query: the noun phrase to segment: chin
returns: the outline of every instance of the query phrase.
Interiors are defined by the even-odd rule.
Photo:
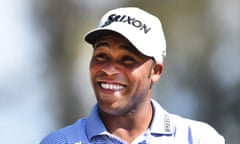
[[[134,110],[128,110],[121,107],[116,107],[116,106],[114,107],[113,105],[109,106],[105,106],[107,105],[103,106],[99,105],[100,112],[105,115],[112,116],[125,116],[130,115],[134,113]]]

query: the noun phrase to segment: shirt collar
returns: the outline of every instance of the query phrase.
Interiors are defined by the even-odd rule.
[[[108,133],[101,119],[100,118],[98,111],[98,105],[96,104],[93,109],[88,118],[87,117],[86,126],[86,132],[89,140],[93,138],[91,137],[98,135],[102,135]]]
[[[150,129],[151,133],[162,134],[172,134],[174,131],[174,127],[169,113],[164,110],[160,105],[159,103],[152,99],[153,100],[151,100],[154,112],[154,114],[152,122],[150,126]]]
[[[151,133],[160,134],[172,134],[174,131],[174,127],[173,127],[171,119],[168,112],[165,111],[154,99],[151,100],[154,112],[154,114],[152,122],[149,129]],[[86,128],[86,132],[89,139],[90,139],[94,136],[99,135],[109,134],[108,133],[101,119],[100,118],[98,111],[98,105],[96,104],[93,109],[88,118],[87,117]]]

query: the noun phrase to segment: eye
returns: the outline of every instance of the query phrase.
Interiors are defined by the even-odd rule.
[[[109,60],[110,59],[107,55],[103,53],[98,53],[100,54],[96,54],[94,57],[94,60],[98,62],[104,62]]]
[[[128,65],[130,65],[136,63],[136,60],[131,56],[123,56],[121,60],[121,63]]]

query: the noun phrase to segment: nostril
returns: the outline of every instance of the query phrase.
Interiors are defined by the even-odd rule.
[[[102,68],[102,71],[108,75],[112,75],[120,73],[119,72],[115,65],[111,64],[107,65]]]
[[[109,69],[103,68],[102,71],[108,75],[114,75],[119,73],[117,69],[113,68]]]

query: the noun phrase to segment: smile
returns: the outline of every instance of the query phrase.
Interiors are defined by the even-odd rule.
[[[119,84],[114,84],[104,83],[100,83],[100,85],[103,89],[110,90],[120,90],[124,88],[124,86]]]

